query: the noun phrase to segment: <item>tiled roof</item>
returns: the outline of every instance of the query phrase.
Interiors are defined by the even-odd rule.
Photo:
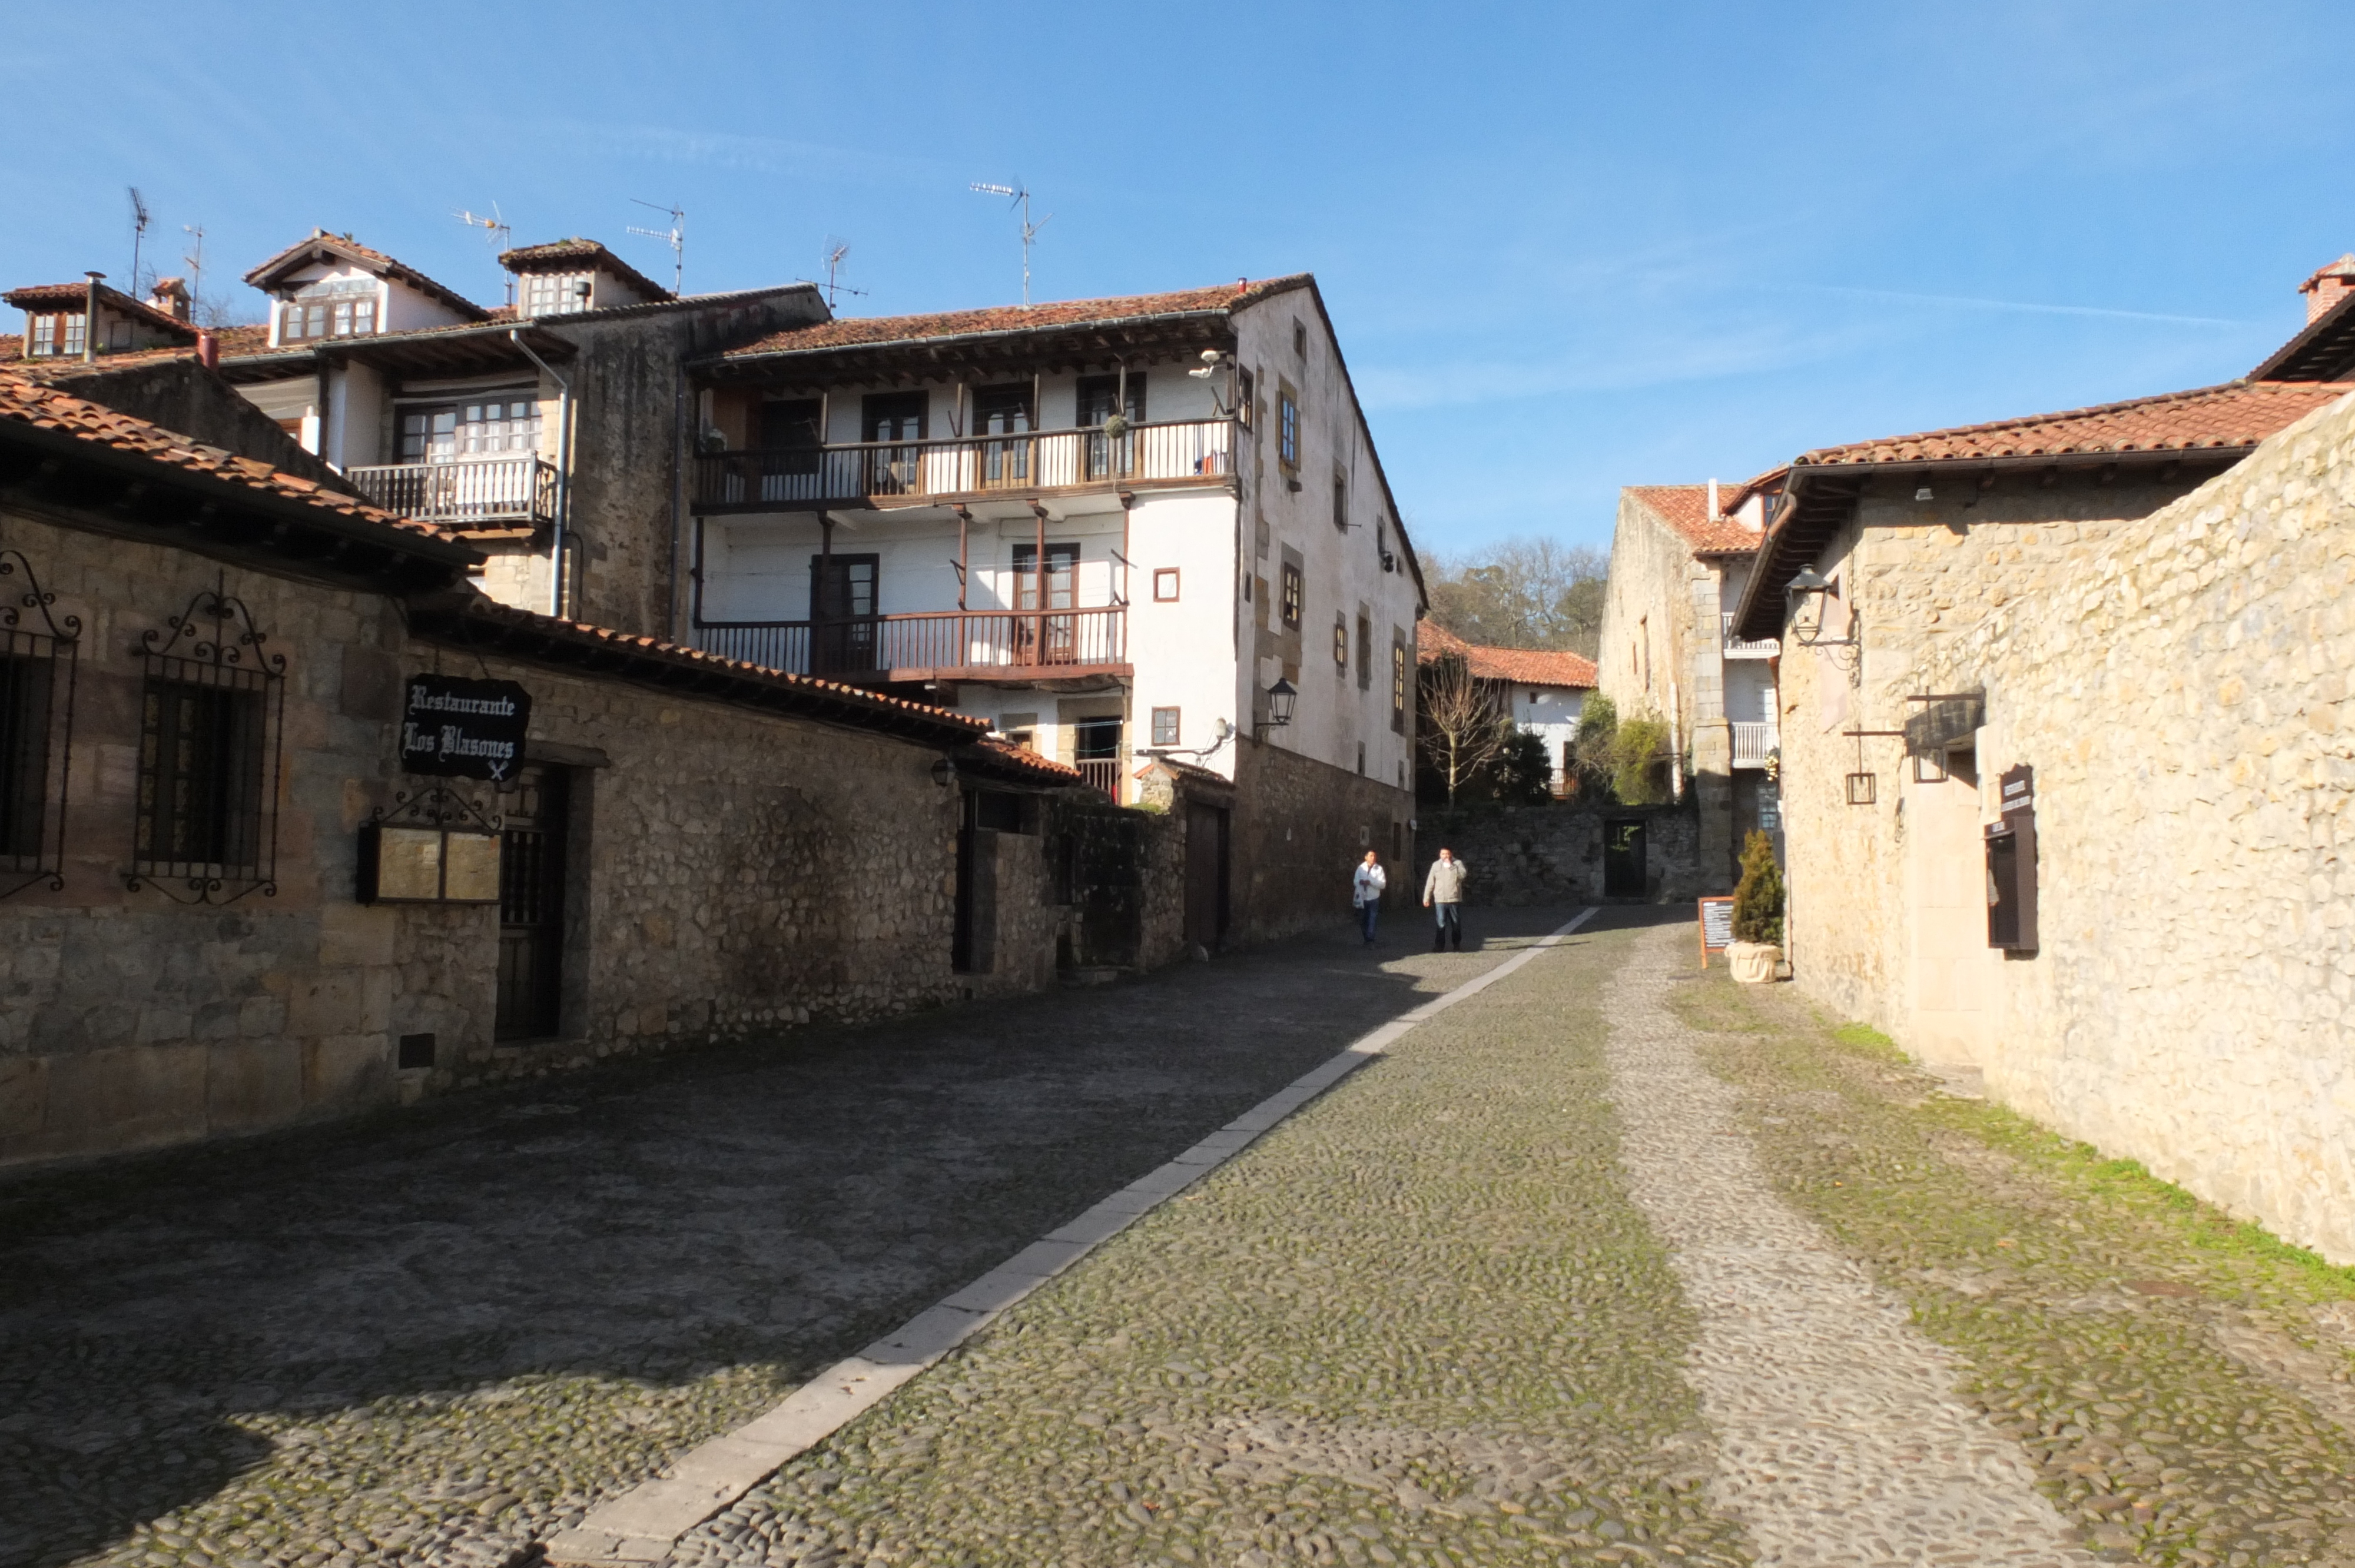
[[[485,308],[392,257],[360,244],[346,236],[335,236],[315,228],[312,235],[268,259],[244,275],[245,282],[268,291],[278,275],[307,261],[332,258],[353,263],[378,276],[397,280],[442,302],[459,313],[478,320],[488,317]]]
[[[672,291],[653,281],[597,241],[577,237],[557,241],[512,249],[499,254],[499,265],[513,272],[521,273],[587,266],[606,270],[656,302],[673,299]]]
[[[973,748],[984,754],[992,764],[1021,774],[1035,777],[1039,782],[1064,785],[1084,782],[1084,775],[1080,769],[1022,747],[999,739],[986,736],[974,743]]]
[[[87,303],[89,285],[86,281],[24,286],[0,293],[0,301],[16,308],[30,311],[80,311]],[[104,306],[193,341],[197,327],[101,283],[97,289]]]
[[[1517,684],[1591,689],[1598,683],[1597,666],[1591,661],[1571,652],[1513,649],[1471,644],[1428,620],[1417,629],[1418,661],[1426,665],[1446,657],[1464,656],[1474,677]]]
[[[1625,491],[1668,523],[1698,555],[1749,554],[1757,550],[1762,537],[1724,514],[1734,498],[1746,493],[1747,486],[1722,484],[1719,485],[1719,515],[1709,516],[1707,485],[1630,486]]]
[[[245,486],[260,493],[303,503],[346,518],[395,529],[409,535],[445,541],[453,537],[441,529],[375,507],[260,461],[209,446],[103,406],[77,397],[9,368],[0,367],[0,421],[57,431],[117,451],[133,453],[195,474]]]
[[[2100,456],[2253,447],[2309,412],[2354,389],[2355,383],[2235,382],[2208,387],[2019,418],[1881,439],[1809,451],[1794,461],[1796,468]]]
[[[1028,307],[1006,306],[925,314],[868,318],[844,318],[780,332],[728,354],[730,359],[783,353],[992,334],[1228,311],[1310,282],[1306,273],[1165,293],[1042,303]]]

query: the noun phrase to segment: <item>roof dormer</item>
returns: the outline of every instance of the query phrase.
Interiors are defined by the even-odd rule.
[[[508,250],[499,256],[500,264],[517,276],[519,314],[530,318],[666,302],[674,297],[671,291],[652,281],[596,241],[577,238]]]
[[[103,274],[92,272],[82,281],[24,287],[0,294],[0,300],[27,313],[22,354],[27,359],[78,359],[107,354],[194,345],[198,332],[191,323],[153,304],[144,303],[102,283]],[[94,336],[89,332],[89,322],[94,302],[97,326]]]
[[[272,345],[297,345],[322,340],[474,323],[488,320],[491,313],[410,267],[351,239],[315,229],[309,238],[278,253],[245,275],[245,281],[272,297]]]

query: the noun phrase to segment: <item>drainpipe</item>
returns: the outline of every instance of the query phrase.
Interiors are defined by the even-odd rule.
[[[557,504],[551,536],[552,581],[549,615],[562,620],[564,593],[563,557],[569,520],[571,443],[571,396],[568,381],[543,360],[524,340],[519,329],[510,329],[509,339],[559,390]]]
[[[97,352],[96,337],[100,283],[105,275],[101,271],[89,270],[86,274],[85,330],[81,361],[86,364],[94,363]]]

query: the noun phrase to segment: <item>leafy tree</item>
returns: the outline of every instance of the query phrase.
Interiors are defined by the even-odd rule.
[[[1737,940],[1779,946],[1783,939],[1784,882],[1768,835],[1762,830],[1751,831],[1741,859],[1742,872],[1734,895],[1733,934]]]
[[[1545,739],[1538,734],[1516,728],[1505,739],[1499,752],[1485,771],[1484,781],[1494,799],[1505,804],[1545,804],[1550,800],[1552,769]]]
[[[1600,693],[1590,693],[1582,705],[1578,726],[1572,743],[1572,758],[1577,776],[1575,782],[1581,791],[1591,789],[1601,795],[1608,795],[1614,768],[1614,749],[1618,721],[1614,701]]]

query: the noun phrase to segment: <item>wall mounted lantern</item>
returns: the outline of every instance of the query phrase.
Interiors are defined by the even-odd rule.
[[[931,769],[931,778],[935,784],[945,789],[954,784],[959,777],[954,758],[944,754],[935,761]]]
[[[1281,677],[1267,692],[1267,713],[1265,722],[1267,728],[1288,726],[1292,720],[1297,692],[1289,681]]]
[[[1855,647],[1859,643],[1851,613],[1846,636],[1826,636],[1825,626],[1827,601],[1838,597],[1831,582],[1811,567],[1802,566],[1786,586],[1793,641],[1805,647]],[[1813,620],[1805,619],[1809,599],[1814,601]]]

